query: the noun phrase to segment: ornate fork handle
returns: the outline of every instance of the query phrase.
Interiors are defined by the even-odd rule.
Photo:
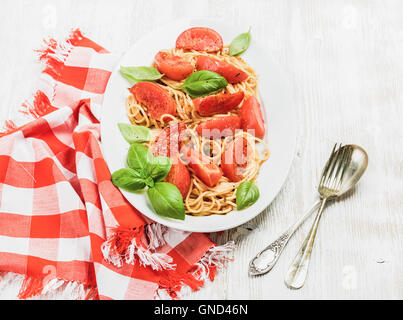
[[[285,232],[279,237],[256,255],[251,261],[249,265],[249,275],[253,276],[260,275],[264,274],[268,272],[273,268],[281,254],[288,242],[291,237],[295,232],[302,224],[315,210],[320,203],[320,201],[318,201],[305,213],[306,214],[302,217]]]

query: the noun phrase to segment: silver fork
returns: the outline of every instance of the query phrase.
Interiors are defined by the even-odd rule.
[[[320,207],[312,226],[306,238],[289,269],[285,278],[285,282],[288,287],[292,289],[299,289],[304,285],[308,270],[312,250],[319,223],[326,203],[330,199],[334,199],[343,193],[344,189],[342,184],[345,173],[350,161],[353,150],[353,146],[349,145],[342,147],[341,143],[338,149],[336,143],[330,157],[323,170],[322,176],[319,184],[318,191],[320,195],[321,202]]]

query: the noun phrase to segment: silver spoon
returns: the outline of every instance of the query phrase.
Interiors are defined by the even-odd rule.
[[[304,285],[308,270],[311,255],[317,230],[326,202],[330,199],[335,199],[350,190],[359,180],[367,168],[368,162],[368,157],[366,152],[360,147],[356,145],[352,145],[340,146],[337,150],[335,145],[331,155],[323,171],[318,190],[321,200],[321,204],[312,226],[304,242],[296,256],[286,275],[285,280],[286,285],[292,289],[299,289]]]
[[[249,275],[253,276],[262,275],[268,272],[273,268],[280,256],[283,250],[294,233],[317,208],[321,203],[320,199],[294,224],[291,226],[281,235],[264,249],[255,256],[251,261],[249,265]],[[362,150],[362,154],[365,154],[366,162],[368,161],[365,151],[361,148],[357,146],[352,146],[358,148]],[[331,154],[333,155],[336,147],[336,144]],[[355,158],[357,155],[355,151],[354,156]],[[366,166],[362,169],[365,171]],[[363,172],[359,175],[361,176]]]

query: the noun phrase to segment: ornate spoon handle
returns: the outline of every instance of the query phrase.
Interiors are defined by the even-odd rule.
[[[318,200],[296,223],[291,226],[279,237],[273,242],[255,256],[251,261],[249,265],[249,275],[254,276],[260,275],[264,274],[268,272],[273,268],[292,235],[295,233],[295,232],[302,224],[316,209],[320,203]]]

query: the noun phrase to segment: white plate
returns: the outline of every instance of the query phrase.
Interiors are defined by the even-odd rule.
[[[260,192],[260,197],[254,205],[242,211],[233,211],[225,215],[214,215],[202,217],[187,216],[184,221],[175,220],[161,217],[155,214],[144,193],[130,193],[122,190],[123,194],[131,204],[146,216],[166,226],[186,231],[199,232],[214,232],[229,229],[240,225],[255,217],[269,205],[280,190],[286,178],[293,159],[296,139],[296,117],[290,89],[287,82],[276,65],[271,62],[262,46],[253,39],[249,49],[243,54],[242,58],[255,69],[259,77],[259,89],[266,126],[266,139],[268,139],[271,155],[269,159],[261,168],[257,181]],[[209,27],[220,33],[226,44],[239,34],[248,30],[249,26],[245,26],[241,29],[212,20],[183,19],[163,26],[147,34],[134,44],[119,62],[110,79],[105,96],[102,113],[101,130],[103,154],[111,172],[124,168],[128,145],[118,130],[117,123],[121,122],[128,123],[125,107],[125,101],[128,95],[128,84],[119,73],[120,66],[132,66],[151,65],[155,55],[160,49],[174,48],[176,39],[180,33],[190,27],[198,26]]]

